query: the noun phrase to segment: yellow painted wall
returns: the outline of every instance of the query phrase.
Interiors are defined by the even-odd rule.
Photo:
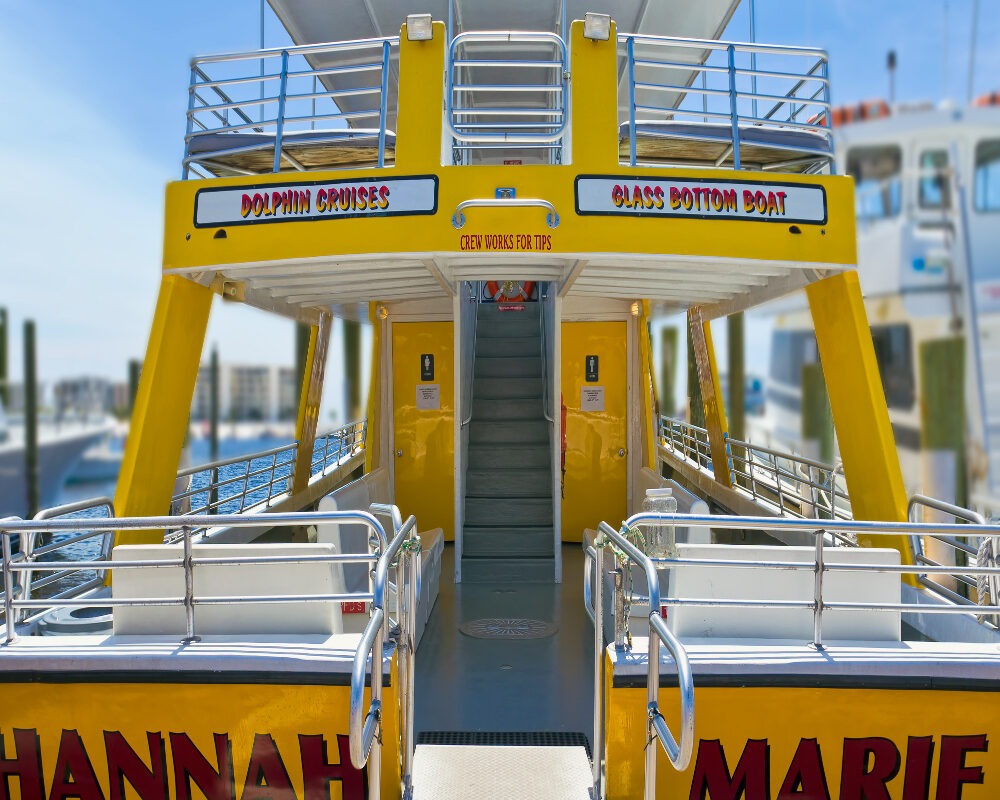
[[[597,527],[602,520],[617,527],[627,514],[627,456],[620,456],[618,450],[627,449],[627,322],[616,322],[567,322],[562,324],[562,398],[566,408],[565,438],[566,456],[562,510],[562,541],[581,541],[584,529]],[[603,412],[581,410],[581,390],[585,387],[604,386],[605,408]],[[585,357],[590,354],[599,356],[599,380],[595,383],[585,382]]]
[[[453,324],[449,322],[404,322],[392,324],[393,396],[394,437],[392,458],[395,478],[395,499],[404,519],[413,513],[417,519],[418,529],[427,530],[439,527],[444,530],[446,540],[454,540],[454,393]],[[440,410],[417,409],[417,385],[439,384]],[[420,358],[422,354],[434,354],[435,377],[433,381],[421,381]]]
[[[322,736],[326,743],[326,764],[338,765],[349,728],[349,687],[327,685],[116,683],[32,683],[4,685],[5,710],[0,725],[6,759],[15,758],[15,728],[36,732],[45,789],[41,797],[139,797],[127,780],[123,795],[110,792],[106,732],[119,732],[148,769],[159,761],[160,741],[164,742],[162,778],[172,799],[186,795],[177,791],[174,765],[186,750],[186,743],[171,734],[185,734],[211,767],[219,770],[218,745],[230,748],[234,795],[224,788],[223,796],[241,798],[248,782],[252,796],[262,797],[261,790],[254,792],[258,769],[249,770],[256,742],[259,756],[269,754],[271,768],[262,774],[272,781],[272,797],[286,797],[289,783],[296,797],[364,800],[359,790],[360,776],[351,769],[345,782],[331,780],[329,794],[314,783],[304,794],[303,737]],[[383,689],[383,722],[382,797],[399,798],[397,703],[392,686]],[[13,797],[32,798],[31,789],[12,780]],[[312,738],[304,744],[310,764],[322,742]],[[287,773],[287,783],[272,755],[275,748]],[[147,789],[141,796],[156,797],[163,783],[157,780],[154,790]],[[190,797],[205,797],[193,784]],[[152,758],[147,734],[154,734]],[[71,784],[60,791],[61,781]],[[95,778],[101,792],[93,789]]]
[[[857,689],[696,686],[696,741],[690,766],[678,774],[658,746],[657,798],[705,798],[696,779],[699,747],[703,747],[702,771],[711,763],[712,740],[720,740],[730,775],[736,772],[748,740],[766,740],[766,745],[751,745],[749,749],[769,747],[769,782],[763,793],[751,778],[746,793],[710,793],[706,796],[749,800],[799,797],[820,800],[877,797],[923,800],[938,797],[987,800],[1000,797],[1000,750],[993,744],[1000,733],[1000,708],[991,692],[872,690]],[[643,797],[646,688],[633,688],[607,691],[607,797],[611,800],[639,800]],[[885,784],[889,794],[840,792],[846,740],[879,737],[891,740],[899,752],[899,771]],[[960,745],[976,744],[975,739],[942,741],[942,737],[975,737],[985,734],[989,740],[989,752],[968,751],[963,758],[966,770],[983,769],[984,783],[963,783],[961,794],[937,793],[941,760],[953,759],[944,776],[953,775],[955,753]],[[828,792],[780,792],[797,751],[803,764],[816,752],[810,740],[816,738]],[[660,708],[676,738],[679,732],[679,694],[676,687],[660,691]],[[917,750],[923,743],[911,743],[908,737],[933,737],[928,794],[913,789],[924,784]],[[868,770],[892,762],[892,751],[885,744],[882,757],[870,756]],[[909,779],[911,793],[904,793],[904,783]],[[847,748],[862,748],[858,743],[848,743]]]

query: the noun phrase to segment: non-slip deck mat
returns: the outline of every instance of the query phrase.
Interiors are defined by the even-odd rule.
[[[417,735],[416,745],[485,746],[557,747],[584,747],[589,759],[592,755],[589,740],[586,734],[579,732],[545,731],[537,732],[449,731],[424,731]]]

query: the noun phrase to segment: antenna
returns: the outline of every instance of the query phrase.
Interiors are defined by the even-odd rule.
[[[896,50],[889,50],[887,56],[887,67],[889,79],[889,102],[890,108],[894,105],[895,99],[895,72],[897,64]]]
[[[942,100],[947,100],[949,93],[948,47],[949,31],[949,5],[948,0],[944,0],[944,4],[943,8],[944,14],[942,29],[942,91],[941,89]]]
[[[975,58],[977,38],[979,9],[979,0],[974,0],[973,5],[971,31],[971,40],[969,52],[968,74],[967,81],[967,104],[971,104],[973,95],[973,89]]]

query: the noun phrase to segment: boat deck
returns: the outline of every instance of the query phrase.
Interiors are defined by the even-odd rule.
[[[583,554],[578,545],[563,546],[564,583],[453,583],[454,548],[444,548],[440,594],[416,655],[415,732],[418,742],[445,741],[431,733],[467,734],[486,731],[501,732],[584,734],[588,739],[593,727],[593,630],[583,608]],[[556,627],[550,637],[526,639],[492,639],[472,637],[461,632],[461,626],[482,619],[535,619]],[[453,742],[473,743],[473,737],[454,736]],[[535,745],[544,739],[536,736],[524,740]],[[569,741],[563,737],[553,737],[553,741]]]

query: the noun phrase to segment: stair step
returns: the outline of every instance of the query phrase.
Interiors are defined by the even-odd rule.
[[[550,449],[547,444],[512,444],[499,448],[492,444],[470,444],[468,452],[468,469],[534,468],[547,468],[551,465]]]
[[[475,377],[537,378],[542,376],[542,361],[539,355],[533,356],[477,357],[475,363]]]
[[[465,497],[516,498],[544,498],[552,496],[552,478],[550,469],[469,469],[466,476]]]
[[[531,337],[540,342],[540,328],[538,319],[506,319],[502,316],[491,318],[480,318],[477,324],[476,336],[479,340],[488,339],[525,337]]]
[[[552,557],[554,549],[554,535],[552,527],[520,527],[482,528],[465,525],[463,533],[463,556],[472,558],[535,557]]]
[[[528,357],[540,355],[541,345],[538,335],[530,336],[488,338],[490,337],[477,337],[476,350],[477,358],[498,356],[503,357]]]
[[[488,316],[492,314],[499,316],[509,315],[514,316],[522,316],[526,317],[531,316],[538,317],[540,313],[541,303],[535,302],[493,303],[483,302],[478,307],[477,312],[480,317]],[[511,306],[520,306],[520,308],[511,308]]]
[[[493,497],[467,497],[465,501],[465,523],[470,526],[479,527],[551,526],[553,522],[553,504],[551,498],[523,498],[515,500],[498,500]]]
[[[521,419],[538,419],[543,417],[543,411],[540,399],[534,398],[526,399],[474,399],[472,410],[472,421],[479,421]]]
[[[474,398],[492,399],[507,398],[542,398],[542,381],[538,378],[475,378],[474,383]]]
[[[494,443],[500,445],[511,443],[549,443],[549,423],[543,419],[531,420],[473,421],[470,427],[470,443]]]
[[[469,583],[517,583],[550,582],[554,579],[554,558],[462,558],[462,581]],[[524,795],[517,793],[504,797],[523,797]]]

